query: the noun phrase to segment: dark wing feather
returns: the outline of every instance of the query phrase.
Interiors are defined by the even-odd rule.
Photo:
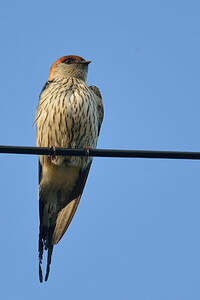
[[[98,105],[99,121],[98,131],[98,135],[99,135],[101,126],[103,120],[104,114],[104,110],[103,106],[102,97],[99,89],[95,86],[90,86],[89,88],[92,90],[97,97],[98,103],[97,101]]]
[[[41,265],[42,265],[43,254],[44,248],[44,239],[46,238],[47,232],[48,230],[46,226],[43,226],[43,224],[44,208],[45,204],[41,196],[42,195],[40,195],[39,200],[39,216],[40,220],[39,237],[38,247],[39,257],[39,276],[40,282],[43,282],[43,277]],[[48,248],[47,266],[46,271],[45,281],[47,281],[50,269],[51,258],[53,249],[53,246],[50,245]],[[42,166],[40,162],[39,160],[39,185],[42,179]]]

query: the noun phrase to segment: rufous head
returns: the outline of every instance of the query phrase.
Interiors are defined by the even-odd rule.
[[[51,66],[49,74],[49,81],[62,79],[70,77],[74,77],[81,80],[86,81],[87,74],[88,68],[88,64],[92,61],[87,61],[81,57],[73,55],[68,55],[70,56],[64,56],[60,58]]]

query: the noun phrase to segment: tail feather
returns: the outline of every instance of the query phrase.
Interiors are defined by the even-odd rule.
[[[49,280],[48,279],[49,274],[50,270],[51,258],[53,250],[53,246],[50,246],[48,249],[47,265],[46,270],[45,281]]]
[[[50,270],[51,258],[53,250],[53,245],[51,244],[52,236],[52,230],[49,230],[48,233],[45,226],[45,230],[42,230],[42,228],[40,228],[39,241],[38,249],[39,255],[39,278],[40,282],[43,282],[42,266],[43,254],[44,250],[48,250],[47,261],[46,273],[45,277],[45,281],[49,280],[48,279],[49,274]],[[45,234],[45,235],[42,234],[46,233]],[[51,236],[50,234],[51,231]],[[48,236],[48,240],[47,238]]]
[[[43,253],[44,246],[43,241],[41,237],[41,233],[39,236],[39,243],[38,247],[39,257],[39,279],[42,284],[43,280],[43,277],[41,265],[42,265]]]
[[[39,279],[42,284],[43,280],[43,277],[41,265],[42,263],[43,262],[39,261]]]
[[[71,174],[76,177],[78,171],[80,173],[76,179],[76,181],[72,190],[67,191],[66,188],[61,189],[61,187],[55,189],[55,185],[52,186],[42,181],[42,167],[39,162],[39,213],[40,217],[39,240],[38,248],[39,256],[39,276],[40,282],[43,282],[42,266],[43,254],[44,250],[48,250],[47,259],[46,273],[45,277],[45,281],[47,281],[49,276],[52,253],[53,253],[53,247],[61,238],[67,229],[73,217],[79,203],[83,190],[88,174],[90,168],[91,162],[86,169],[80,172],[79,169],[75,168],[75,176],[71,169],[67,176],[68,180]]]
[[[49,213],[49,204],[47,201],[45,204],[44,198],[40,197],[39,207],[40,209],[40,218],[39,239],[38,245],[39,259],[39,278],[40,282],[43,282],[42,266],[43,256],[44,250],[48,250],[46,272],[45,281],[47,281],[49,274],[50,270],[51,258],[53,250],[52,239],[53,234],[55,226],[55,221],[53,221],[53,217],[51,216],[50,218]]]

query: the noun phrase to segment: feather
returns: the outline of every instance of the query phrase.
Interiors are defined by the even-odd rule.
[[[44,250],[48,250],[47,263],[45,281],[47,281],[50,270],[51,258],[53,250],[53,245],[58,243],[67,229],[74,215],[80,201],[81,196],[87,179],[91,163],[88,166],[84,171],[80,171],[78,177],[70,194],[66,198],[63,190],[58,186],[56,191],[51,187],[45,185],[42,180],[42,166],[39,162],[39,180],[40,184],[39,193],[39,207],[40,217],[39,240],[38,248],[39,254],[39,278],[41,283],[43,280],[42,269],[41,264],[42,266],[43,254]],[[52,203],[51,198],[53,201],[53,208]]]
[[[59,213],[56,221],[56,225],[54,231],[52,239],[52,244],[57,244],[64,234],[68,227],[75,213],[81,198],[82,194],[88,175],[90,169],[91,163],[90,163],[86,170],[82,171],[80,174],[76,184],[73,191],[72,190],[71,199],[72,199]]]

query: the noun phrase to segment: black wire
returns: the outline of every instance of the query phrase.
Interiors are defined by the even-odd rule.
[[[56,148],[33,147],[15,146],[0,146],[0,153],[15,154],[21,154],[40,155],[73,156],[81,156],[104,157],[127,158],[142,158],[177,159],[185,159],[200,160],[200,152],[196,152],[174,151],[164,151],[142,150],[124,150],[102,149],[78,149]]]

